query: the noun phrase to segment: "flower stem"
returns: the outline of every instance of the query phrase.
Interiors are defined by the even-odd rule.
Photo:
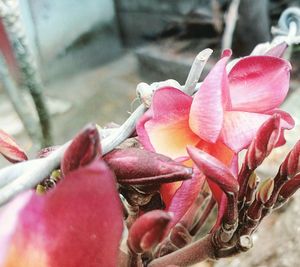
[[[203,261],[207,259],[215,259],[215,249],[212,242],[212,235],[210,234],[203,238],[183,248],[172,253],[156,259],[149,263],[148,267],[161,267],[170,265],[187,266]]]

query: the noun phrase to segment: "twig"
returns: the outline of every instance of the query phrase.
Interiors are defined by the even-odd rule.
[[[195,92],[195,88],[203,70],[206,63],[213,51],[213,50],[208,48],[203,50],[196,56],[196,57],[193,63],[187,78],[183,91],[188,94],[191,95]]]
[[[69,141],[61,147],[53,152],[47,157],[28,161],[9,166],[0,170],[0,180],[2,184],[6,184],[4,187],[0,189],[0,205],[8,201],[19,193],[33,187],[40,182],[51,173],[54,169],[58,167],[65,151],[69,145],[71,141]],[[144,105],[140,105],[123,124],[113,134],[106,138],[101,142],[103,154],[108,153],[130,136],[133,132],[137,121],[144,113],[146,109]]]
[[[222,50],[223,50],[227,48],[231,48],[232,44],[233,35],[238,17],[238,12],[240,1],[241,0],[232,0],[228,9],[228,12],[226,16],[225,23],[225,28],[222,40]]]
[[[0,78],[3,83],[3,87],[13,106],[15,110],[22,122],[27,133],[34,143],[38,142],[39,143],[41,138],[39,135],[39,131],[38,126],[29,109],[19,89],[14,82],[6,66],[5,60],[2,54],[0,52]]]
[[[31,95],[36,108],[37,113],[39,118],[43,137],[42,144],[44,146],[48,146],[52,144],[51,129],[49,113],[42,94],[43,86],[40,78],[38,74],[35,60],[28,44],[24,30],[20,18],[20,14],[19,10],[18,1],[8,1],[0,1],[0,16],[10,39],[14,53],[22,75],[24,84],[28,89]]]

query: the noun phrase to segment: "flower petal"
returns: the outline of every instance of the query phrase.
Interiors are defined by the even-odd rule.
[[[0,258],[0,266],[9,267],[29,266],[52,267],[62,266],[66,267],[81,266],[107,266],[111,267],[116,266],[116,262],[122,230],[122,212],[112,173],[103,162],[98,161],[68,174],[56,188],[43,196],[32,195],[29,201],[20,214],[16,228],[6,255],[7,255],[3,266]]]
[[[238,152],[247,147],[255,136],[256,133],[259,128],[271,115],[264,114],[244,112],[234,111],[230,111],[225,113],[224,119],[224,123],[220,137],[223,142],[230,148],[234,151]]]
[[[187,144],[196,144],[200,138],[190,130],[188,123],[188,119],[192,98],[179,90],[171,87],[166,87],[155,92],[152,103],[151,110],[145,114],[139,122],[136,129],[140,141],[146,149],[152,150],[170,157],[174,159],[180,157],[187,155],[185,148]]]
[[[280,43],[268,50],[265,54],[265,55],[270,56],[282,58],[284,54],[288,47],[288,44],[285,42],[281,42],[283,43]]]
[[[0,154],[1,154],[9,161],[13,163],[24,161],[28,159],[24,151],[20,148],[12,137],[6,133],[4,131],[0,130]]]
[[[173,217],[170,224],[168,225],[168,229],[170,229],[174,226],[175,226],[188,210],[195,200],[199,194],[200,191],[205,180],[205,176],[201,173],[198,171],[197,173],[195,172],[192,178],[192,179],[184,181],[180,187],[176,192],[174,195],[170,205],[168,209],[169,212],[172,212],[173,216]]]
[[[277,109],[275,109],[266,113],[271,115],[275,114],[279,114],[281,118],[280,124],[281,128],[281,130],[280,135],[276,144],[276,147],[279,147],[285,144],[286,142],[286,140],[284,136],[284,130],[288,130],[292,129],[295,125],[295,121],[294,120],[290,114],[284,111]]]
[[[276,108],[282,103],[287,94],[289,87],[289,82],[291,66],[289,62],[279,58],[268,56],[251,56],[240,59],[231,70],[228,77],[229,79],[230,93],[233,110],[247,111],[252,112],[262,112]]]
[[[225,51],[222,58],[219,60],[204,80],[202,86],[195,95],[191,107],[189,119],[189,124],[194,133],[206,141],[215,142],[219,136],[223,121],[223,107],[230,106],[229,99],[229,95],[228,82],[226,70],[226,64],[231,54],[229,51]]]

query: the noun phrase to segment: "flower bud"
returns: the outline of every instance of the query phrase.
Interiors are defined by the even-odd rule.
[[[279,193],[279,195],[285,199],[287,199],[293,195],[300,187],[300,174],[298,174],[292,179],[286,182],[281,189]]]
[[[254,189],[257,185],[258,181],[259,183],[259,178],[255,172],[252,172],[252,173],[249,178],[248,182],[248,186],[250,189]]]
[[[192,146],[188,146],[187,149],[189,155],[199,169],[206,177],[214,182],[226,193],[232,193],[236,194],[239,189],[239,185],[236,179],[228,167],[218,160],[212,156]]]
[[[13,163],[21,162],[26,160],[28,159],[25,153],[17,144],[13,138],[6,133],[4,131],[0,130],[0,154],[1,154],[9,161]]]
[[[288,176],[291,178],[300,172],[300,140],[299,140],[287,156],[282,164],[281,163],[280,172],[281,176]]]
[[[275,146],[277,142],[280,135],[280,115],[275,114],[265,122],[259,129],[255,137],[251,143],[246,154],[245,159],[246,164],[250,170],[255,170],[271,152]]]
[[[171,219],[171,215],[168,213],[161,210],[153,210],[143,215],[137,219],[131,227],[129,231],[128,238],[128,245],[130,249],[136,253],[142,253],[146,251],[150,251],[153,247],[161,241],[165,234],[165,229],[166,231],[167,226]]]
[[[260,183],[257,192],[256,197],[260,202],[265,203],[269,200],[272,194],[274,187],[274,180],[271,178],[267,178],[269,179],[266,179]]]
[[[88,125],[74,138],[64,154],[63,158],[61,162],[61,169],[64,176],[71,171],[76,170],[79,166],[83,166],[93,161],[101,152],[99,136],[97,129],[94,125]]]
[[[115,173],[117,180],[120,184],[143,185],[157,183],[166,183],[189,179],[192,177],[192,169],[184,166],[163,155],[137,148],[127,148],[125,149],[117,149],[104,156],[104,159],[109,166]]]

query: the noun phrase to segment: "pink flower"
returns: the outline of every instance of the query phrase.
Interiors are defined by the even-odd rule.
[[[25,192],[0,210],[0,267],[30,267],[35,266],[46,267],[103,266],[111,267],[116,266],[120,240],[123,226],[122,217],[122,211],[113,175],[103,161],[99,160],[67,174],[56,188],[41,196],[36,195],[34,191]]]
[[[204,80],[198,92],[192,97],[175,88],[165,87],[158,90],[154,94],[151,107],[140,120],[137,126],[137,131],[140,141],[146,149],[175,158],[187,156],[186,145],[192,145],[210,154],[228,166],[233,166],[237,153],[249,145],[259,127],[274,113],[278,113],[281,117],[281,129],[291,129],[294,123],[289,114],[277,109],[287,95],[291,67],[288,61],[273,56],[251,56],[240,59],[227,74],[226,69],[226,64],[231,55],[231,51],[225,50],[222,56]],[[161,189],[165,202],[169,205],[171,199],[178,187],[171,184]],[[283,135],[280,139],[280,145],[284,143]]]

